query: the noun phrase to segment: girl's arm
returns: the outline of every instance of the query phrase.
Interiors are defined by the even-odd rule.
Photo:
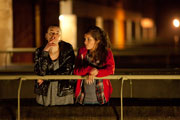
[[[107,66],[103,69],[98,69],[98,72],[97,77],[102,77],[107,76],[113,74],[114,74],[115,68],[115,64],[112,52],[110,49],[108,52],[108,54],[105,65]]]
[[[89,74],[90,70],[91,72],[92,67],[88,65],[87,61],[85,59],[85,54],[83,50],[84,49],[86,48],[80,48],[78,52],[78,53],[75,64],[74,74],[77,75],[85,75]],[[86,50],[85,52],[87,52]]]

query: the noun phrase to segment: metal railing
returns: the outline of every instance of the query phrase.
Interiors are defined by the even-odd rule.
[[[1,50],[0,49],[0,54],[5,54],[4,60],[5,62],[5,68],[7,68],[8,62],[8,57],[11,58],[12,54],[15,53],[33,53],[34,52],[36,48],[9,48],[11,49]]]
[[[170,55],[180,55],[179,53],[179,49],[175,51],[173,48],[169,49],[171,48],[164,49],[166,48],[160,49],[159,47],[157,51],[157,48],[150,47],[152,48],[144,48],[124,49],[120,50],[116,49],[112,49],[114,56],[130,56],[145,55],[156,55],[154,56],[162,55],[166,56],[166,61],[168,65],[169,63]],[[32,53],[34,52],[36,48],[10,48],[12,49],[0,50],[0,54],[5,54],[5,66],[7,66],[8,56],[11,56],[12,53]],[[73,50],[75,51],[75,55],[77,55],[77,49]]]
[[[110,76],[102,77],[95,77],[95,79],[103,79],[120,80],[121,82],[121,90],[120,94],[121,112],[121,120],[123,120],[123,87],[124,81],[131,80],[180,80],[180,75],[108,75]],[[22,81],[28,80],[45,79],[51,80],[52,79],[64,80],[69,79],[86,79],[86,76],[69,75],[48,75],[44,76],[30,75],[0,75],[0,80],[19,80],[18,95],[18,104],[17,119],[20,120],[20,93],[21,89]]]

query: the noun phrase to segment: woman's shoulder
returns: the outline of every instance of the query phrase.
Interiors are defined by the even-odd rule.
[[[73,46],[69,43],[62,40],[58,43],[61,45],[65,47],[71,47]]]
[[[74,53],[74,51],[72,45],[69,43],[61,40],[59,43],[60,50],[63,55],[65,56],[69,54],[70,53]]]
[[[37,48],[36,47],[35,52],[39,52],[43,51],[44,47],[45,46],[42,46]]]

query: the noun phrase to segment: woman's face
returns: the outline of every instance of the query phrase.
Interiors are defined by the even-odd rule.
[[[87,50],[92,50],[92,51],[96,49],[97,47],[97,41],[92,37],[90,33],[88,33],[84,35],[85,40],[84,43]]]
[[[46,38],[48,41],[48,42],[52,41],[53,43],[58,44],[60,39],[60,29],[57,27],[50,27],[48,30],[47,34],[46,32]]]

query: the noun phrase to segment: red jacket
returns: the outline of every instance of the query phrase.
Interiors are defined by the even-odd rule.
[[[87,66],[85,67],[81,65],[83,60],[84,59],[86,58],[87,50],[85,47],[83,47],[79,49],[78,54],[76,61],[74,72],[75,75],[82,75],[80,76],[88,75],[91,70],[93,67],[91,66]],[[109,48],[108,52],[108,56],[107,54],[106,62],[102,65],[107,67],[103,68],[105,69],[98,69],[98,71],[99,71],[97,76],[95,77],[103,77],[114,74],[115,68],[115,64],[112,52]],[[104,90],[104,94],[106,102],[108,102],[110,97],[112,93],[112,86],[110,80],[106,79],[104,79],[103,82]],[[81,84],[82,80],[77,80],[76,88],[75,93],[75,94],[76,99],[79,95],[81,91]]]

